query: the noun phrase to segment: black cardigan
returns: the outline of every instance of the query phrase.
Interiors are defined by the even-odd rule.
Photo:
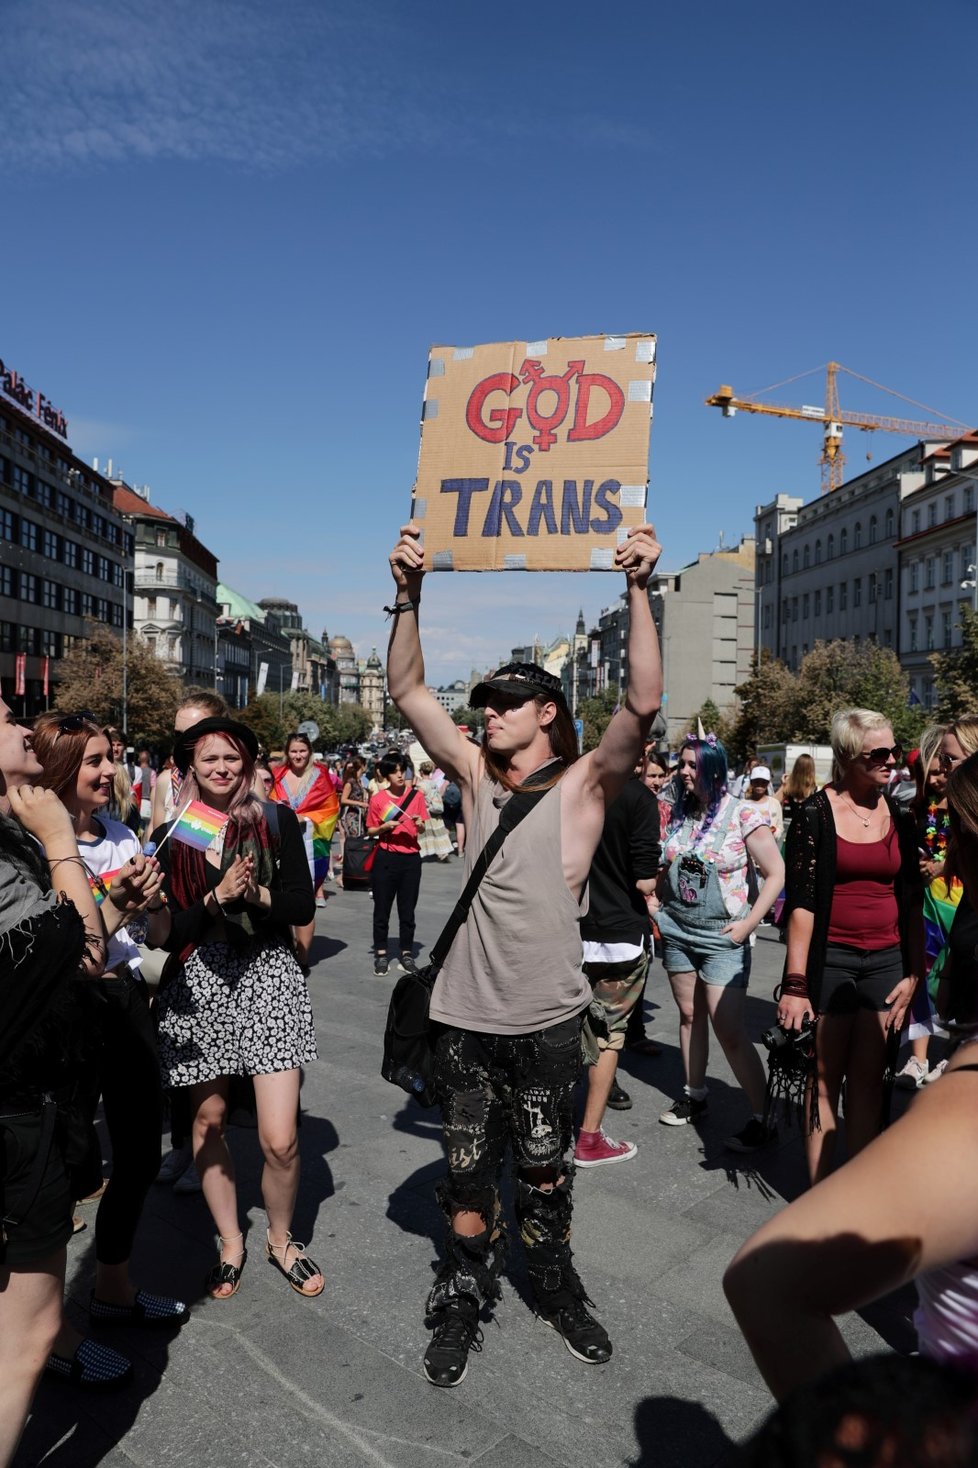
[[[279,804],[269,825],[276,872],[269,887],[271,902],[270,909],[250,907],[249,912],[259,937],[278,936],[288,943],[290,927],[308,924],[315,917],[315,903],[312,882],[298,819],[290,807]],[[201,900],[184,910],[178,909],[173,901],[169,876],[171,841],[167,841],[161,852],[160,861],[164,874],[164,890],[170,903],[171,929],[163,947],[166,951],[179,953],[189,946],[197,946],[216,925]],[[206,881],[211,890],[218,885],[222,875],[218,868],[208,863],[205,868]],[[160,847],[168,828],[164,826],[153,832],[151,839]],[[232,914],[245,911],[246,904],[241,899],[228,908]],[[235,931],[228,928],[228,941],[235,945]]]
[[[791,823],[786,844],[786,893],[784,920],[786,925],[795,909],[812,911],[814,923],[806,967],[806,974],[811,1002],[817,1007],[819,987],[824,966],[833,894],[836,880],[837,834],[830,801],[824,790],[809,797]],[[912,911],[922,903],[923,889],[920,873],[915,824],[912,815],[885,797],[898,836],[901,864],[895,883],[901,951],[905,975],[914,972],[915,955],[911,951],[910,919]]]

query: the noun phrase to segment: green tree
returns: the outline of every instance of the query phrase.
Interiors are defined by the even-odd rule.
[[[819,642],[804,659],[798,674],[793,737],[808,742],[828,743],[833,716],[846,707],[860,707],[874,710],[889,717],[896,738],[908,746],[916,740],[923,723],[922,710],[908,707],[909,689],[907,678],[894,651],[869,641],[857,643],[840,639],[827,643]]]
[[[577,710],[577,717],[581,719],[584,727],[583,748],[586,753],[597,746],[619,702],[620,695],[616,689],[609,688],[599,695],[581,700]]]
[[[797,696],[797,680],[784,664],[765,649],[754,659],[750,677],[735,690],[739,701],[737,711],[729,721],[728,736],[724,741],[732,762],[740,764],[762,744],[782,742],[793,737]]]
[[[962,642],[960,647],[932,655],[930,660],[935,672],[935,683],[938,697],[933,716],[937,722],[949,723],[966,714],[978,712],[978,612],[967,606],[962,611],[961,626]]]
[[[123,651],[121,637],[102,624],[89,622],[85,638],[74,645],[61,663],[59,680],[55,687],[55,705],[61,713],[89,709],[100,723],[123,724]],[[172,732],[175,713],[184,691],[180,680],[168,673],[152,648],[137,634],[127,638],[126,658],[127,680],[126,732],[134,746],[168,744]]]
[[[452,720],[457,725],[464,725],[474,731],[484,727],[485,709],[478,709],[465,705],[451,711]]]

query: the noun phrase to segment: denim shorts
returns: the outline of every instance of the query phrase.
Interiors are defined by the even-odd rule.
[[[705,983],[723,987],[747,989],[751,970],[751,943],[737,944],[719,929],[731,920],[712,926],[691,926],[686,928],[676,923],[664,909],[659,909],[657,919],[662,941],[662,963],[669,975],[694,971]]]

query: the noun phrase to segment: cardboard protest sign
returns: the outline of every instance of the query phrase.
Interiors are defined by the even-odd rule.
[[[468,348],[434,346],[430,353],[422,422],[419,465],[411,513],[423,528],[427,567],[436,570],[613,570],[614,550],[630,526],[645,521],[648,490],[648,455],[656,349],[655,335],[633,333],[615,337],[597,336],[482,345]]]

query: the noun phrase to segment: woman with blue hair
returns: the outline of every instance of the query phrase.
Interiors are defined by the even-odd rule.
[[[747,1095],[752,1114],[740,1132],[725,1141],[729,1149],[747,1153],[765,1145],[775,1134],[764,1126],[765,1074],[745,1027],[745,1001],[751,966],[751,935],[773,905],[783,887],[784,867],[765,807],[739,801],[727,791],[728,766],[724,747],[712,733],[702,740],[688,734],[680,750],[678,772],[680,792],[664,842],[657,919],[662,939],[662,958],[680,1014],[680,1046],[686,1080],[683,1094],[659,1118],[662,1123],[675,1126],[698,1122],[707,1110],[706,1070],[711,1024],[735,1077]],[[751,861],[763,880],[751,903]]]

